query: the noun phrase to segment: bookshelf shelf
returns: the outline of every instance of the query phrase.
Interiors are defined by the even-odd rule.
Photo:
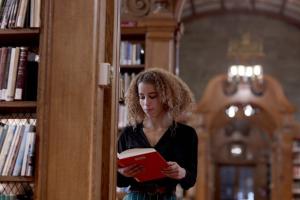
[[[36,101],[15,101],[9,102],[5,101],[1,101],[0,104],[0,110],[3,114],[6,113],[11,113],[15,112],[20,113],[35,113],[36,111],[37,104]]]
[[[21,28],[17,29],[0,29],[0,43],[2,46],[5,45],[10,45],[14,46],[19,45],[38,46],[39,40],[40,29],[38,28]]]
[[[121,27],[121,30],[122,36],[131,35],[144,35],[146,32],[147,31],[145,27]]]
[[[9,35],[7,36],[11,37],[18,35],[20,36],[29,35],[39,37],[40,29],[38,28],[20,28],[16,29],[0,29],[0,36]]]
[[[30,176],[0,176],[0,182],[32,182],[34,181],[34,177]]]
[[[133,72],[138,73],[145,69],[145,66],[143,65],[121,65],[120,68],[121,73],[129,72]]]

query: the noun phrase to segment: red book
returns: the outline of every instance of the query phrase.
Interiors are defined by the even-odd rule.
[[[118,161],[118,165],[121,167],[125,167],[134,164],[138,164],[143,165],[144,169],[143,171],[138,174],[135,178],[138,182],[143,182],[156,179],[164,178],[165,176],[161,171],[162,169],[167,167],[168,165],[166,161],[161,155],[159,152],[158,152],[153,148],[135,148],[133,149],[129,149],[120,153],[117,155]]]

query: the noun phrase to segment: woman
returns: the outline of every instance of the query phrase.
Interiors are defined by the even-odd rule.
[[[176,118],[187,108],[192,101],[193,97],[189,89],[184,82],[174,75],[166,71],[153,68],[140,73],[136,77],[131,83],[126,95],[126,105],[128,109],[128,117],[130,125],[124,129],[119,138],[118,143],[118,153],[133,148],[142,148],[153,147],[167,160],[168,166],[162,172],[166,178],[139,183],[133,177],[143,170],[143,166],[133,165],[123,168],[118,167],[118,174],[117,183],[118,187],[129,187],[129,192],[124,198],[125,200],[138,199],[164,199],[168,200],[176,199],[175,193],[176,185],[180,184],[183,189],[188,189],[195,184],[197,173],[197,147],[198,141],[196,133],[192,127],[176,122]]]

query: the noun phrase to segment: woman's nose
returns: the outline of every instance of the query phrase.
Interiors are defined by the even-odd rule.
[[[151,102],[149,97],[146,97],[145,100],[145,105],[149,105],[150,103]]]

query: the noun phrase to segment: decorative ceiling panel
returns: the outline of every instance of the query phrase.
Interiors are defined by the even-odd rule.
[[[300,27],[300,0],[186,0],[185,2],[183,13],[183,19],[192,18],[196,16],[200,16],[204,14],[208,14],[212,12],[210,11],[216,12],[220,11],[220,12],[241,11],[251,11],[263,13],[276,15],[280,18],[285,18],[293,19]]]
[[[246,9],[250,9],[248,10],[252,9],[252,5],[251,0],[225,0],[224,3],[225,8],[228,10],[243,9],[243,10]]]
[[[281,9],[280,5],[282,4],[276,4],[271,2],[270,4],[270,2],[268,3],[264,1],[257,1],[255,4],[255,9],[258,11],[264,11],[274,13],[280,13],[280,7]]]

